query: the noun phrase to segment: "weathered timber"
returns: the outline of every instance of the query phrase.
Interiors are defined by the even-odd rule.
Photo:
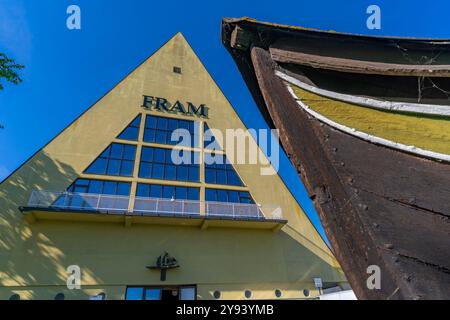
[[[340,82],[335,79],[341,76],[357,84],[362,76],[372,86],[382,85],[377,90],[382,94],[389,87],[413,93],[413,86],[418,77],[361,74],[326,70],[275,61],[269,51],[272,45],[281,39],[294,48],[303,48],[306,54],[332,52],[331,48],[339,48],[334,52],[337,58],[360,57],[371,55],[369,61],[396,61],[401,63],[414,58],[418,65],[442,64],[448,62],[449,40],[385,39],[335,34],[256,22],[246,19],[234,20],[224,20],[222,31],[223,41],[235,60],[258,106],[270,125],[279,128],[282,146],[302,179],[318,213],[336,256],[359,299],[450,299],[450,221],[450,165],[427,159],[366,141],[333,128],[313,117],[299,106],[283,82],[275,73],[282,68],[298,78],[309,80],[310,84],[321,87],[324,83],[331,87]],[[246,51],[230,46],[229,37],[236,25],[256,35]],[[380,266],[382,279],[381,290],[367,288],[367,268],[370,264]],[[448,83],[448,78],[433,78],[433,84],[438,86],[438,91]],[[430,56],[434,52],[443,53],[431,61],[419,61],[422,55]],[[444,97],[433,93],[426,96],[433,104]],[[398,81],[398,87],[382,83],[385,78],[393,83]],[[407,48],[408,59],[398,50]],[[355,91],[355,86],[343,86]],[[350,46],[352,50],[346,52],[346,46]],[[408,96],[402,93],[398,97]]]
[[[341,33],[294,26],[290,26],[257,21],[247,18],[235,19],[224,18],[222,31],[231,32],[236,26],[248,33],[253,34],[252,44],[268,50],[272,45],[281,46],[289,50],[325,56],[333,52],[333,57],[344,58],[365,61],[376,61],[396,64],[435,65],[450,65],[450,39],[437,39],[373,36]]]
[[[230,43],[232,47],[238,49],[243,50],[247,50],[250,46],[254,40],[254,34],[250,32],[248,32],[243,29],[239,27],[236,27],[232,32],[231,34]]]
[[[289,63],[317,68],[343,72],[381,75],[402,76],[431,77],[450,77],[450,65],[419,65],[397,64],[365,61],[333,57],[331,56],[323,56],[295,51],[290,51],[274,45],[270,47],[270,52],[273,60],[282,63]]]

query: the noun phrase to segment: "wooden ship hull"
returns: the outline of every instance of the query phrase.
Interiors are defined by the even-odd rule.
[[[334,251],[358,299],[450,299],[450,108],[449,104],[450,78],[450,41],[443,40],[378,38],[333,33],[265,23],[246,18],[222,20],[222,41],[232,55],[261,111],[270,125],[279,129],[281,143],[309,193]],[[381,270],[381,288],[373,288],[368,282],[373,264]]]

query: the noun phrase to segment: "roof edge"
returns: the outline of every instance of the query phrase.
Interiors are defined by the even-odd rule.
[[[353,33],[339,32],[332,30],[326,30],[296,26],[289,25],[264,21],[260,21],[256,19],[249,17],[244,17],[239,18],[225,17],[222,19],[222,23],[231,24],[247,23],[251,25],[276,29],[288,31],[305,31],[313,33],[328,35],[335,35],[339,36],[352,37],[362,39],[377,39],[407,41],[430,42],[437,42],[437,44],[450,44],[450,38],[428,38],[412,37],[390,36],[370,35]]]

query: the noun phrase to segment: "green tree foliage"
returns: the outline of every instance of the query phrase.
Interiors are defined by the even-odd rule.
[[[24,68],[24,66],[16,63],[13,59],[8,58],[4,53],[0,53],[0,90],[3,90],[2,79],[6,79],[6,81],[16,84],[18,84],[23,81],[22,80],[16,72]]]
[[[18,84],[23,81],[22,80],[16,72],[24,68],[24,66],[19,64],[15,63],[13,59],[8,58],[5,54],[0,52],[0,90],[4,90],[3,89],[2,79],[6,79],[6,81],[16,84]],[[0,124],[0,129],[4,128],[2,124]]]

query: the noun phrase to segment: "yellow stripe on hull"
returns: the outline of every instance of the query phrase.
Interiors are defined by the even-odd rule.
[[[290,85],[299,99],[313,110],[330,119],[340,124],[371,135],[406,145],[410,145],[431,151],[446,154],[450,154],[450,118],[434,118],[411,114],[404,114],[386,111],[377,110],[327,98],[318,95],[304,90],[293,85]]]

